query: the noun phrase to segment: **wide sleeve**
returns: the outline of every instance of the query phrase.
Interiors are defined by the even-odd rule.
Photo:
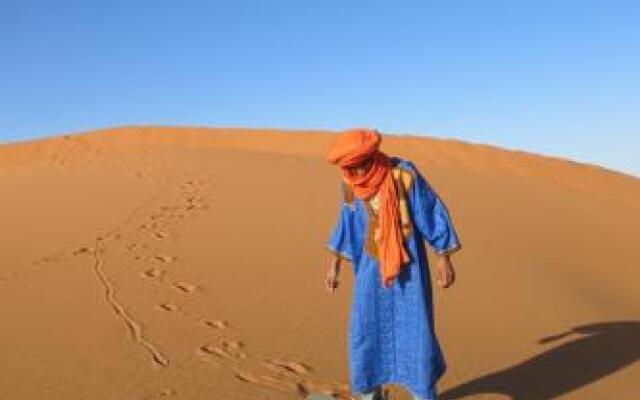
[[[413,175],[414,179],[409,194],[414,222],[421,236],[427,241],[437,254],[449,254],[461,249],[461,244],[449,213],[447,207],[421,173],[412,165]]]
[[[340,207],[337,220],[326,245],[328,250],[339,257],[352,261],[353,259],[351,227],[352,223],[353,213],[352,206],[345,201],[344,197],[344,185],[343,188],[343,195],[340,202]]]

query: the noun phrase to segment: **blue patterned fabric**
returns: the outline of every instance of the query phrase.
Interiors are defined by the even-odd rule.
[[[407,249],[410,253],[411,262],[405,266],[390,288],[383,288],[377,259],[370,256],[365,247],[368,222],[368,215],[363,201],[357,197],[348,205],[342,197],[338,219],[327,244],[328,248],[353,261],[354,287],[349,330],[350,378],[352,391],[357,394],[368,392],[380,385],[391,383],[401,384],[417,395],[425,399],[436,399],[436,384],[446,370],[446,364],[434,330],[431,284],[424,240],[438,253],[451,251],[461,246],[445,205],[412,162],[392,156],[392,161],[412,173],[414,181],[407,193],[414,229],[407,242]]]

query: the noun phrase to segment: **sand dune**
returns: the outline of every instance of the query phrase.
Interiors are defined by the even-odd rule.
[[[337,398],[348,399],[347,331],[352,284],[351,270],[344,268],[341,287],[332,297],[321,287],[329,256],[324,247],[338,210],[338,174],[322,157],[331,138],[330,132],[192,128],[126,127],[0,145],[0,241],[3,259],[0,269],[0,316],[4,322],[0,335],[3,356],[0,362],[0,399],[300,399],[310,392],[333,393]],[[436,325],[450,368],[439,386],[444,399],[636,399],[640,394],[640,245],[640,179],[592,165],[452,140],[387,136],[382,144],[385,152],[413,160],[449,206],[465,249],[453,256],[459,282],[451,289],[435,291]],[[407,391],[395,385],[390,387],[394,399],[409,399]]]

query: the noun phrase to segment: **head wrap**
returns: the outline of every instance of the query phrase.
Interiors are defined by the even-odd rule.
[[[357,165],[368,158],[374,153],[377,152],[381,141],[381,136],[377,131],[363,128],[354,128],[345,131],[336,138],[332,144],[326,157],[328,161],[341,167],[348,167]]]
[[[380,236],[379,240],[380,268],[383,283],[385,287],[389,287],[394,278],[399,274],[401,267],[410,259],[404,246],[399,213],[398,200],[395,184],[391,170],[391,162],[388,156],[379,150],[381,136],[377,130],[362,128],[354,128],[345,131],[333,141],[326,156],[327,160],[340,168],[345,182],[352,188],[355,195],[363,200],[367,200],[377,194],[379,198],[379,220]],[[361,176],[352,173],[349,168],[362,164],[365,160],[370,162],[369,169]]]

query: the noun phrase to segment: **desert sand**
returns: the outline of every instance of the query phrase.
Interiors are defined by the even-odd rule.
[[[339,399],[349,399],[347,337],[353,276],[348,264],[343,267],[340,287],[332,296],[321,285],[331,257],[325,247],[339,208],[339,172],[322,158],[334,132],[170,127],[122,127],[0,145],[0,209],[2,262],[0,266],[0,348],[0,398],[16,400],[129,399],[133,400],[182,399],[267,400],[304,398],[308,392],[332,393]],[[385,136],[381,150],[413,161],[447,204],[464,248],[452,256],[458,280],[450,289],[434,289],[436,328],[449,368],[439,385],[442,399],[640,399],[640,179],[604,168],[540,155],[445,139]],[[389,385],[393,399],[410,399],[403,386]]]

